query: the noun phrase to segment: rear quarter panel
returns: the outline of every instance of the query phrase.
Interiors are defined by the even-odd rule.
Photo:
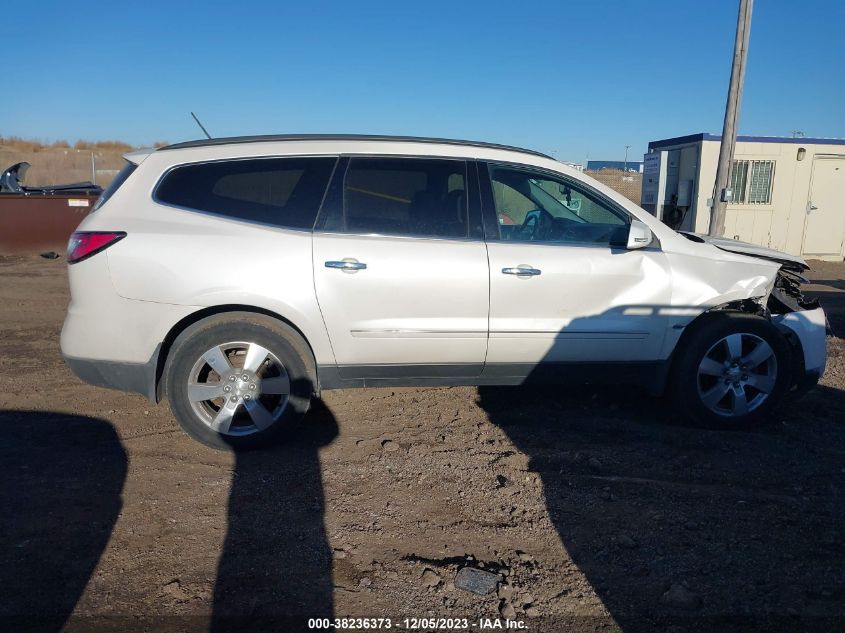
[[[161,205],[151,200],[144,205],[143,211],[121,219],[120,227],[128,236],[106,252],[114,288],[120,296],[139,301],[205,307],[231,305],[252,306],[279,314],[301,330],[311,345],[318,363],[333,363],[334,359],[316,301],[311,266],[311,232],[286,230],[223,218],[219,216]]]

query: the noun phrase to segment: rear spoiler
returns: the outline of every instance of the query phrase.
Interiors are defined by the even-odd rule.
[[[122,156],[127,161],[135,165],[139,165],[151,154],[157,150],[154,148],[146,148],[127,153]]]

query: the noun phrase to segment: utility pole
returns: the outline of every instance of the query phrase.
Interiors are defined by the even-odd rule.
[[[736,140],[736,131],[746,67],[750,31],[753,0],[740,0],[738,16],[733,60],[718,162],[709,227],[709,235],[719,237],[724,236],[726,207],[727,206],[726,191],[728,187]]]

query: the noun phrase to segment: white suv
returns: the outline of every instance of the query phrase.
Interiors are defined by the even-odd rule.
[[[178,421],[189,434],[212,447],[249,447],[265,443],[307,410],[311,397],[322,389],[398,385],[511,385],[535,382],[634,382],[657,394],[666,391],[689,417],[709,425],[742,426],[765,419],[785,392],[815,383],[823,372],[826,358],[826,321],[823,311],[798,291],[806,265],[800,258],[753,245],[675,232],[615,191],[541,153],[496,145],[437,139],[351,136],[271,136],[189,142],[126,155],[127,165],[71,238],[68,253],[71,301],[60,341],[70,369],[89,383],[142,393],[155,402],[167,397]]]

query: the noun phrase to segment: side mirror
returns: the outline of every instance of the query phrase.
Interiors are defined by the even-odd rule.
[[[633,218],[630,225],[626,247],[628,250],[639,249],[648,246],[653,240],[653,235],[649,227],[644,223]]]

